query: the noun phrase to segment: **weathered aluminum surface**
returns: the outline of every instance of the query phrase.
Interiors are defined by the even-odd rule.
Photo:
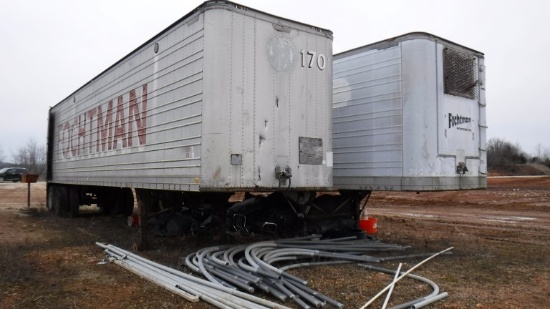
[[[355,49],[334,56],[333,123],[334,165],[334,186],[339,189],[397,190],[424,191],[486,188],[486,170],[485,71],[483,54],[429,34],[413,33]],[[445,93],[444,84],[443,52],[446,47],[468,55],[475,62],[477,79],[475,97],[467,98]],[[469,171],[464,174],[458,174],[456,169],[460,162],[464,162]]]
[[[310,189],[332,187],[332,138],[331,134],[332,100],[332,32],[264,13],[229,2],[213,1],[204,4],[175,23],[89,82],[50,110],[50,117],[54,126],[49,143],[52,156],[49,181],[61,183],[192,191],[214,191],[288,189],[275,176],[275,166],[292,169],[291,189]],[[299,137],[322,139],[322,160],[313,164],[300,164]]]

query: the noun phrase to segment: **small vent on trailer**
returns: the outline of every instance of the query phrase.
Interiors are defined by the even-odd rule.
[[[444,81],[445,93],[448,94],[476,100],[479,98],[478,84],[479,82],[477,64],[476,58],[472,55],[457,51],[446,47],[443,52],[444,60]]]

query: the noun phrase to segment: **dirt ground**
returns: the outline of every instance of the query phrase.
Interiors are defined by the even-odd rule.
[[[424,193],[374,192],[368,204],[369,214],[378,219],[378,239],[385,242],[411,246],[407,253],[421,253],[434,252],[453,246],[452,255],[439,256],[420,267],[415,273],[433,280],[449,297],[426,308],[547,308],[550,301],[550,177],[489,177],[487,190]],[[192,304],[140,278],[113,264],[99,263],[105,258],[102,250],[94,244],[98,241],[110,243],[129,250],[138,239],[137,228],[129,228],[124,217],[106,217],[90,210],[78,218],[56,218],[45,211],[45,183],[32,184],[32,207],[37,209],[38,216],[25,216],[27,184],[0,183],[0,308],[211,308],[206,303]],[[357,308],[361,306],[391,281],[391,276],[348,265],[296,269],[292,273],[309,280],[310,286],[344,303],[347,308]],[[193,250],[220,242],[216,234],[193,237],[157,238],[153,249],[138,254],[173,267],[178,267],[180,257]],[[396,285],[388,307],[431,293],[430,287],[410,279],[405,279]],[[398,262],[382,262],[381,267],[393,269],[397,267]],[[421,260],[403,260],[406,270]],[[381,301],[375,303],[373,308],[381,307]],[[288,301],[287,306],[296,307]]]

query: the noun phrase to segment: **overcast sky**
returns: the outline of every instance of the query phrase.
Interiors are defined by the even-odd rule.
[[[484,53],[487,72],[487,106],[488,138],[499,137],[520,145],[527,153],[536,154],[537,145],[550,150],[550,34],[550,1],[542,0],[504,1],[351,1],[291,0],[255,1],[239,0],[238,3],[279,16],[332,30],[334,34],[333,49],[336,53],[413,31],[428,32]],[[11,154],[31,138],[45,145],[48,109],[137,47],[203,2],[192,0],[151,0],[147,1],[89,0],[84,1],[64,0],[25,0],[11,1],[2,1],[0,13],[0,146],[7,160],[11,162]]]

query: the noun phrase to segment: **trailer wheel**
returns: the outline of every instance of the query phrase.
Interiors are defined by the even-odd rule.
[[[73,187],[69,187],[71,188],[68,188],[68,210],[67,215],[72,218],[77,217],[79,213],[80,200],[79,196],[79,192],[78,188]]]
[[[57,202],[58,196],[57,198],[56,186],[52,185],[49,185],[48,190],[48,196],[47,200],[46,207],[48,210],[50,212],[55,214],[56,212],[57,204],[58,206]]]
[[[68,196],[66,187],[53,185],[49,187],[47,207],[54,215],[59,216],[64,216],[67,214],[68,206]]]
[[[58,200],[59,200],[58,209],[58,215],[62,217],[68,217],[69,215],[69,197],[67,187],[63,186],[58,186],[57,189],[59,197]]]

